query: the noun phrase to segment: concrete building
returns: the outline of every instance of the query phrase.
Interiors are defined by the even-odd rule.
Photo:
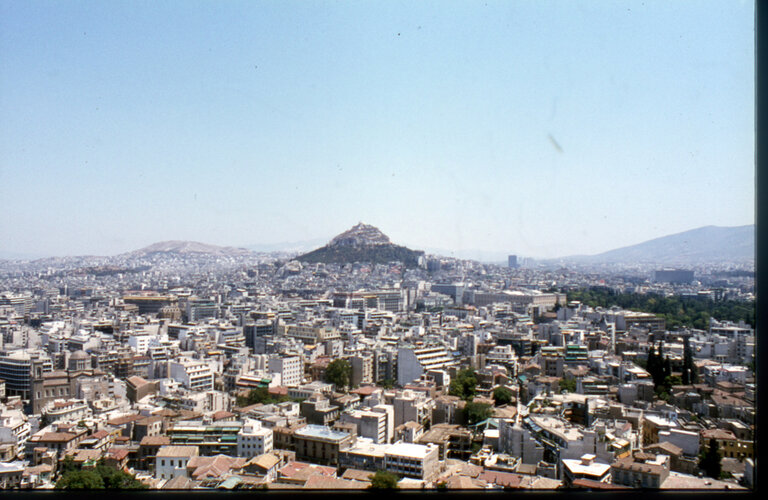
[[[397,385],[404,386],[409,383],[420,379],[427,371],[444,369],[454,365],[457,363],[444,347],[431,347],[419,349],[403,348],[398,349],[397,362]]]
[[[410,390],[405,390],[400,392],[393,398],[392,403],[394,410],[394,425],[398,426],[410,421],[416,422],[423,425],[431,420],[431,415],[434,405],[434,401],[426,396],[424,393],[417,392]]]
[[[390,446],[385,453],[385,470],[402,477],[407,477],[427,481],[433,480],[440,472],[438,445],[423,445],[407,443],[398,443]]]
[[[319,393],[315,393],[307,399],[301,402],[299,412],[301,416],[305,418],[308,423],[323,426],[330,425],[338,419],[341,411],[339,406],[331,404],[331,401],[325,396]]]
[[[316,463],[326,465],[338,465],[339,455],[340,451],[348,446],[353,442],[353,438],[349,433],[336,431],[324,426],[308,424],[307,425],[294,431],[294,439],[296,455],[297,460],[306,460]]]
[[[233,456],[237,454],[239,444],[238,437],[244,425],[242,421],[215,421],[189,420],[178,422],[168,429],[167,434],[170,438],[172,445],[194,445],[198,450],[198,454],[202,456],[210,456],[218,454],[224,454]]]
[[[658,489],[670,474],[670,458],[666,455],[655,455],[637,451],[632,456],[626,457],[618,460],[611,465],[611,472],[612,484],[621,485],[636,488],[643,488]]]
[[[182,384],[185,388],[196,391],[208,391],[213,389],[214,376],[209,364],[199,361],[183,358],[177,361],[171,361],[169,365],[170,369],[169,372],[170,378],[177,381]]]
[[[149,349],[150,343],[151,338],[148,332],[141,331],[139,332],[132,332],[128,337],[127,341],[129,346],[132,350],[138,354],[146,354]]]
[[[303,363],[300,357],[296,356],[290,356],[282,357],[278,355],[274,355],[269,358],[268,365],[268,371],[280,374],[282,386],[298,386],[302,381],[304,369]]]
[[[199,456],[199,451],[197,446],[162,446],[157,452],[155,459],[155,478],[169,480],[178,477],[188,477],[187,470],[187,466],[190,460],[194,457]]]
[[[519,267],[517,255],[509,255],[508,258],[508,267],[513,269],[517,269]]]
[[[662,430],[657,432],[658,442],[668,442],[680,448],[685,455],[698,458],[700,445],[698,432],[688,431],[676,428],[671,428],[667,431]]]
[[[354,469],[374,472],[380,470],[385,470],[385,455],[390,445],[374,443],[371,439],[361,437],[348,447],[339,451],[339,467],[342,469]]]
[[[246,418],[243,426],[237,435],[237,456],[250,458],[270,452],[273,448],[273,433],[272,429],[266,428],[257,420]]]
[[[43,374],[54,370],[51,358],[45,353],[41,351],[24,350],[0,351],[0,379],[5,381],[6,396],[20,396],[22,400],[31,400],[32,383],[34,379],[42,378]]]
[[[371,439],[373,443],[380,444],[384,444],[388,443],[392,440],[394,433],[394,411],[392,406],[386,405],[378,405],[372,409],[360,410],[355,410],[341,415],[340,421],[344,423],[353,423],[356,427],[358,436]]]
[[[694,271],[690,270],[670,269],[662,269],[652,271],[652,282],[657,283],[675,283],[680,284],[691,283],[694,278]]]
[[[353,387],[375,382],[373,378],[373,369],[374,361],[373,354],[369,353],[362,353],[350,357],[349,361],[352,368],[351,386]]]
[[[252,349],[255,348],[256,343],[256,339],[274,335],[275,333],[275,325],[273,321],[269,320],[259,320],[254,324],[247,324],[243,326],[243,334],[246,346]]]
[[[16,450],[24,450],[27,441],[31,434],[31,426],[26,415],[20,410],[9,410],[0,405],[0,443],[13,443]]]
[[[563,480],[566,487],[573,485],[573,482],[578,479],[584,479],[601,482],[602,483],[606,482],[610,479],[611,465],[596,461],[596,456],[592,454],[585,454],[579,459],[562,459],[563,469]]]

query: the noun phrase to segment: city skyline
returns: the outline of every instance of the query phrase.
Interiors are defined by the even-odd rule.
[[[189,3],[0,2],[0,49],[6,70],[0,76],[0,227],[3,252],[38,255],[114,255],[165,240],[192,240],[228,247],[330,238],[361,220],[381,228],[394,242],[416,248],[480,249],[543,258],[600,252],[707,225],[736,226],[754,224],[754,5],[749,2],[593,2],[588,4],[531,2],[303,4],[297,9],[267,2]]]
[[[489,263],[504,264],[510,257],[546,261],[554,261],[560,259],[575,259],[574,262],[587,257],[597,257],[634,248],[634,253],[643,252],[643,246],[651,245],[656,242],[673,240],[685,244],[687,239],[694,238],[695,242],[688,241],[689,251],[697,245],[706,244],[711,252],[713,248],[722,248],[722,238],[734,237],[736,245],[755,244],[743,239],[743,233],[737,235],[733,230],[740,230],[751,226],[754,232],[754,224],[745,226],[727,227],[707,226],[669,235],[665,235],[631,245],[617,246],[595,254],[577,254],[561,255],[547,259],[536,256],[489,250],[480,248],[464,249],[437,248],[432,246],[418,247],[402,242],[391,242],[411,249],[424,252],[429,255],[471,260]],[[23,254],[4,252],[0,248],[0,260],[32,260],[49,258],[90,257],[116,257],[143,251],[166,251],[175,252],[177,248],[190,246],[193,252],[217,251],[222,249],[251,251],[255,254],[305,253],[331,244],[333,239],[340,235],[333,235],[326,238],[319,238],[308,240],[241,245],[217,245],[195,240],[166,240],[153,242],[140,248],[132,248],[119,253],[100,255],[91,254],[73,255],[45,255]],[[675,250],[659,250],[658,245],[647,250],[654,254],[660,251],[670,257]],[[723,256],[725,262],[744,261],[743,256]],[[658,255],[647,254],[643,260],[658,259]],[[712,229],[718,230],[718,233],[708,234],[702,232]],[[721,233],[723,229],[730,233]]]

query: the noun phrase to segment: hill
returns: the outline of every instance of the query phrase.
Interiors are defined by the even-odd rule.
[[[132,256],[145,256],[155,254],[173,254],[184,255],[195,254],[218,255],[222,256],[227,255],[246,255],[251,253],[250,251],[242,248],[216,246],[192,241],[183,241],[174,240],[170,241],[158,242],[138,250],[125,254]]]
[[[357,262],[369,262],[375,264],[383,264],[394,261],[401,261],[408,267],[417,267],[419,257],[423,256],[425,252],[412,250],[405,247],[392,244],[387,236],[374,226],[361,223],[333,238],[327,245],[295,258],[301,262],[314,263],[318,262],[327,263],[343,264]]]
[[[667,236],[589,256],[575,256],[565,257],[561,260],[585,263],[650,263],[666,265],[689,265],[706,262],[747,261],[755,259],[755,225],[729,227],[707,226]]]

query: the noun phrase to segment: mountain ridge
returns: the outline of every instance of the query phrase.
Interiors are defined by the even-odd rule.
[[[181,240],[168,240],[154,243],[143,248],[122,254],[120,255],[129,256],[138,256],[155,254],[159,253],[192,254],[227,255],[246,255],[252,253],[251,251],[246,249],[227,246],[220,246],[203,243],[195,241]]]
[[[740,261],[755,260],[755,224],[739,226],[718,226],[710,225],[651,239],[637,244],[624,246],[594,255],[572,255],[555,259],[545,259],[549,261],[559,260],[586,263],[653,263],[665,265],[688,265],[702,262],[723,261]]]

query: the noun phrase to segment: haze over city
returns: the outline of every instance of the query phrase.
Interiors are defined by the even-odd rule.
[[[755,88],[755,17],[763,13],[750,1],[567,0],[315,2],[246,0],[0,1],[0,490],[313,491],[647,491],[754,490],[760,476],[757,471],[757,300],[755,201]]]
[[[754,7],[752,2],[362,2],[357,4],[246,2],[1,2],[0,7],[0,117],[0,230],[3,252],[27,255],[113,255],[164,240],[177,239],[236,246],[327,239],[362,220],[381,228],[396,242],[416,248],[478,249],[542,257],[595,253],[706,225],[737,226],[754,223]]]

